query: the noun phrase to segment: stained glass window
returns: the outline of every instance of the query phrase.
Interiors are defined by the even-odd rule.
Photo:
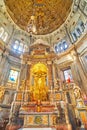
[[[18,82],[17,81],[19,72],[16,70],[11,69],[9,74],[9,78],[8,81],[14,83]]]

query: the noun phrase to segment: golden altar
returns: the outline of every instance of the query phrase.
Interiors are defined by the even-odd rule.
[[[56,128],[63,126],[67,129],[67,124],[69,125],[67,114],[66,101],[65,103],[66,97],[65,99],[65,94],[62,90],[61,92],[61,86],[55,85],[55,80],[58,79],[53,61],[56,56],[54,52],[51,50],[50,46],[46,44],[46,45],[42,43],[37,43],[39,44],[34,44],[30,46],[30,53],[28,54],[24,54],[22,58],[22,66],[20,74],[20,76],[16,92],[14,100],[12,106],[11,110],[10,123],[13,124],[18,124],[17,119],[20,118],[23,120],[21,127],[27,128],[36,127],[40,128],[41,127],[45,127]],[[23,69],[24,65],[26,65],[26,72],[24,77],[22,77]]]

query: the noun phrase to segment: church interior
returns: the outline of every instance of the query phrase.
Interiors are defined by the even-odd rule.
[[[87,0],[0,0],[0,130],[50,130],[87,130]]]

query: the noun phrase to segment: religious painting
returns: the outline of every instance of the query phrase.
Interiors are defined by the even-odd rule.
[[[8,82],[15,83],[17,82],[19,71],[11,69],[9,75]]]
[[[66,82],[72,82],[73,80],[71,69],[67,69],[63,71],[64,75],[64,78]]]

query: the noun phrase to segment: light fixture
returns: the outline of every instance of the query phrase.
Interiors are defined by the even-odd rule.
[[[42,18],[44,15],[43,9],[42,9],[44,6],[43,0],[32,0],[33,4],[32,5],[32,14],[29,20],[27,27],[27,32],[31,34],[29,35],[36,34],[38,33],[36,32],[43,30],[43,18]],[[37,25],[38,22],[38,27]]]
[[[36,34],[37,34],[36,27],[36,23],[35,10],[35,0],[32,0],[32,15],[30,17],[27,27],[27,32],[31,34],[29,35]]]
[[[29,20],[27,28],[28,33],[32,34],[36,34],[37,33],[36,28],[35,20],[35,16],[33,14],[30,18],[30,22]]]

